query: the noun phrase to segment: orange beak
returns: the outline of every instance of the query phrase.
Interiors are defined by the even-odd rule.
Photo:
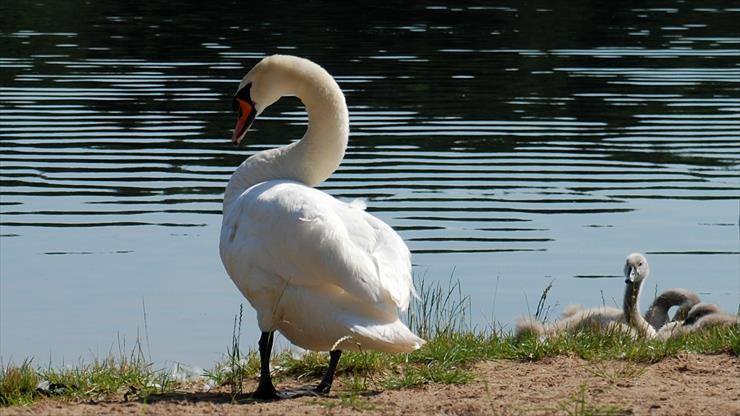
[[[255,110],[252,104],[248,101],[237,98],[235,99],[238,104],[238,114],[239,114],[232,138],[232,143],[238,146],[251,125],[255,117]]]

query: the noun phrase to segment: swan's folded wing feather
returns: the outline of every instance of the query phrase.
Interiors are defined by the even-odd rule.
[[[414,292],[411,274],[411,256],[408,248],[402,239],[389,225],[377,218],[363,211],[355,210],[348,211],[342,210],[340,215],[344,218],[344,223],[348,226],[350,238],[361,251],[372,258],[376,266],[378,278],[382,287],[388,292],[396,305],[403,310],[407,309],[410,301],[410,297]],[[355,227],[361,227],[364,231],[366,226],[370,226],[370,231],[356,232]]]
[[[239,197],[225,214],[221,238],[222,258],[230,274],[249,270],[254,267],[270,272],[292,285],[314,286],[332,283],[363,301],[382,305],[391,301],[398,307],[407,308],[411,291],[410,256],[401,238],[388,226],[355,205],[345,204],[318,190],[290,181],[270,181],[252,187]]]

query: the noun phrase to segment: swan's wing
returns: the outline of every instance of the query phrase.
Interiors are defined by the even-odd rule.
[[[225,212],[221,235],[221,256],[227,270],[234,280],[249,281],[242,276],[239,280],[234,276],[248,273],[256,267],[284,280],[285,284],[309,286],[332,284],[353,295],[361,301],[384,305],[390,301],[398,307],[407,308],[412,289],[409,251],[403,241],[388,225],[366,213],[358,206],[341,202],[318,190],[290,181],[270,181],[255,186],[244,192]]]
[[[374,263],[379,284],[391,297],[394,303],[403,310],[407,309],[411,295],[415,294],[412,281],[411,270],[411,256],[408,248],[400,236],[386,223],[364,211],[364,206],[354,204],[343,204],[337,213],[348,230],[349,237],[355,246],[357,251]]]

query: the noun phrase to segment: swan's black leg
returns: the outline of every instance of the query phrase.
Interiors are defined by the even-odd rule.
[[[326,372],[321,381],[315,389],[316,392],[322,394],[328,394],[331,388],[333,381],[334,376],[342,351],[340,350],[333,350],[329,352],[330,356],[330,360],[328,368]]]
[[[277,394],[271,378],[269,365],[272,346],[273,344],[273,332],[262,332],[258,345],[259,345],[260,361],[260,379],[257,389],[252,393],[252,398],[271,400],[279,398]]]

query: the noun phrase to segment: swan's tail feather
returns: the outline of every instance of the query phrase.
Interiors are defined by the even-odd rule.
[[[356,335],[342,344],[351,347],[347,349],[369,349],[386,352],[397,353],[410,353],[422,347],[427,342],[414,334],[401,321],[396,321],[390,324],[371,326],[365,326],[355,325],[350,330]]]
[[[544,325],[539,321],[534,318],[530,317],[523,317],[518,320],[516,324],[515,331],[515,336],[518,340],[527,335],[538,337],[536,338],[541,338],[545,336],[546,332]]]

